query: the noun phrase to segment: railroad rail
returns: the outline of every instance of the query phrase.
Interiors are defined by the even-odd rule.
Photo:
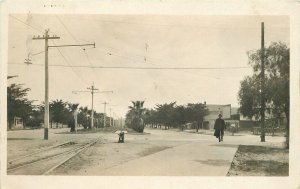
[[[7,170],[7,174],[12,175],[47,175],[80,153],[93,145],[101,139],[99,138],[87,141],[70,141],[43,149],[36,151],[32,153],[15,159],[8,162]]]

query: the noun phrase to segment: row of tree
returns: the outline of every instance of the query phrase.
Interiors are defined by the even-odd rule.
[[[143,107],[145,101],[132,101],[133,106],[129,106],[129,110],[126,115],[125,123],[128,127],[133,129],[138,132],[143,132],[145,126],[149,125],[152,127],[159,127],[164,126],[166,130],[171,127],[176,128],[182,128],[188,123],[195,123],[197,131],[204,119],[204,116],[208,115],[208,110],[206,108],[205,104],[199,103],[190,103],[186,105],[178,105],[174,102],[162,104],[157,104],[154,109],[147,109]]]
[[[14,121],[15,117],[22,118],[24,127],[34,127],[36,128],[41,127],[44,120],[44,104],[34,105],[32,101],[27,98],[27,95],[31,88],[24,88],[22,84],[12,84],[7,87],[7,111],[8,129],[12,128]],[[80,104],[74,104],[66,101],[60,100],[54,100],[49,103],[50,115],[50,127],[52,128],[54,122],[57,129],[59,124],[64,125],[74,125],[74,117],[73,113],[78,108],[78,112],[77,118],[78,124],[82,126],[86,129],[91,127],[91,110],[86,107],[78,107]],[[94,127],[104,127],[104,114],[94,111]],[[110,118],[106,116],[106,126],[110,126]]]

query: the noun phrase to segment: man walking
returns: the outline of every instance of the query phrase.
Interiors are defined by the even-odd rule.
[[[223,115],[219,114],[219,118],[217,119],[216,120],[214,125],[215,133],[214,131],[214,136],[219,139],[219,142],[223,141],[224,132],[225,126],[225,122],[222,118],[222,116]]]

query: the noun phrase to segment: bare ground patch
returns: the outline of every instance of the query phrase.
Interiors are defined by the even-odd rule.
[[[289,172],[289,150],[287,149],[272,147],[254,146],[240,145],[238,149],[232,162],[231,167],[228,172],[226,176],[288,176]]]
[[[139,156],[145,156],[150,155],[157,152],[162,151],[166,149],[171,148],[167,146],[156,146],[148,148],[143,151],[139,153]]]

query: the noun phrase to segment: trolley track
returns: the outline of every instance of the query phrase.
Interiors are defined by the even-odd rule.
[[[96,143],[100,140],[100,138],[88,141],[71,141],[44,149],[35,152],[10,161],[7,168],[7,173],[10,175],[43,175],[50,174],[54,170],[86,149],[90,147]]]

